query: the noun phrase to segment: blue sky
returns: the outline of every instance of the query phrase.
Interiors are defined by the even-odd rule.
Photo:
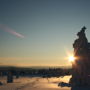
[[[85,25],[87,28],[86,32],[89,42],[90,40],[90,0],[0,0],[0,46],[0,62],[3,66],[4,64],[13,65],[22,65],[28,66],[28,65],[32,66],[33,65],[39,66],[40,65],[44,66],[45,65],[57,66],[61,65],[60,66],[70,65],[70,64],[67,59],[66,61],[64,58],[67,57],[67,51],[72,52],[73,52],[73,48],[72,45],[77,37],[76,38],[76,33]],[[23,38],[17,35],[18,34],[23,36]],[[9,31],[5,29],[10,29]],[[11,32],[13,31],[14,33]],[[3,29],[2,27],[3,25]]]

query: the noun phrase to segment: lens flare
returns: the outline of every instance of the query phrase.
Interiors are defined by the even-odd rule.
[[[75,58],[74,56],[69,56],[69,61],[72,62],[76,59]]]

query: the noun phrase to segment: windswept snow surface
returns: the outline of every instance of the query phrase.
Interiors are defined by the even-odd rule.
[[[66,87],[61,88],[63,87],[58,87],[58,83],[63,81],[64,82],[68,82],[71,76],[66,76],[62,78],[47,78],[33,77],[34,78],[28,77],[21,77],[17,79],[14,78],[14,82],[12,83],[7,83],[6,81],[6,77],[2,77],[2,79],[0,76],[0,81],[4,84],[0,86],[0,90],[70,90],[70,88]]]

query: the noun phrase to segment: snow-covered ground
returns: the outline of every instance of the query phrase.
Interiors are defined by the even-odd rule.
[[[63,78],[46,78],[34,77],[35,78],[28,77],[21,77],[17,79],[16,80],[15,78],[13,83],[7,83],[6,81],[6,77],[1,78],[0,76],[0,81],[4,84],[0,86],[0,90],[70,90],[70,88],[66,87],[61,88],[63,87],[58,87],[58,83],[63,81],[64,82],[68,82],[70,78],[70,76],[66,76]]]

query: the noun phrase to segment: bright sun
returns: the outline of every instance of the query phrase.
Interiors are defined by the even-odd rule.
[[[69,61],[72,62],[76,59],[75,58],[74,56],[69,56]]]

